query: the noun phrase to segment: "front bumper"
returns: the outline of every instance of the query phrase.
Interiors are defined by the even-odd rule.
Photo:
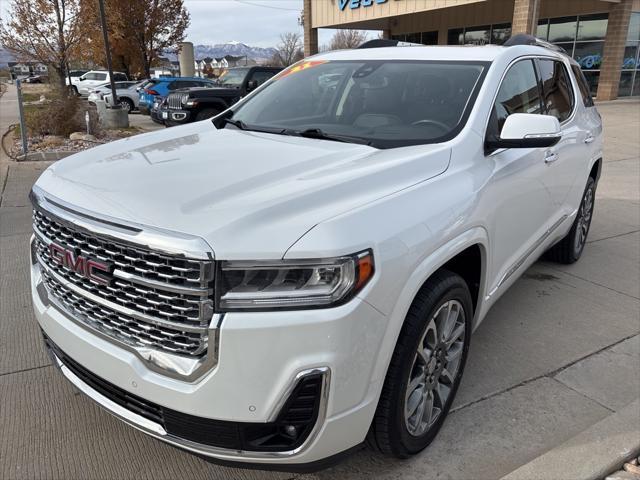
[[[174,126],[188,123],[192,121],[192,112],[187,110],[177,109],[164,109],[162,110],[164,122],[173,127]],[[166,113],[166,117],[164,116]]]
[[[310,464],[345,451],[363,441],[374,413],[379,386],[371,377],[380,338],[372,338],[386,322],[385,318],[366,302],[357,298],[342,307],[307,311],[227,314],[220,323],[219,346],[219,362],[213,369],[194,382],[185,382],[150,370],[138,356],[88,331],[43,299],[38,264],[32,266],[32,296],[36,317],[45,334],[67,355],[93,374],[125,391],[168,409],[202,418],[233,422],[264,423],[272,421],[301,373],[315,370],[327,372],[324,405],[313,431],[300,447],[290,451],[257,452],[213,447],[196,443],[169,434],[157,425],[115,406],[61,364],[61,370],[70,381],[110,412],[136,428],[161,440],[200,455],[219,460],[263,465]]]

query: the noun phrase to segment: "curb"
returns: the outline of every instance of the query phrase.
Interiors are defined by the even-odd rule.
[[[638,419],[640,418],[640,398],[585,430],[569,440],[504,476],[501,480],[550,480],[565,479],[598,480],[621,468],[623,464],[636,456],[640,453],[640,440]]]
[[[50,161],[56,161],[64,158],[79,152],[71,151],[61,151],[57,152],[30,152],[25,155],[18,155],[16,158],[17,161],[22,162]]]

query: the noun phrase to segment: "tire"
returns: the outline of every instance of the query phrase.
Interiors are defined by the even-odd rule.
[[[126,113],[130,113],[135,109],[134,104],[132,100],[128,98],[120,98],[119,100],[122,105],[122,108],[126,110],[128,112]]]
[[[546,252],[545,258],[558,263],[569,264],[575,263],[581,256],[586,242],[594,212],[596,184],[593,178],[589,177],[575,220],[568,234]]]
[[[220,112],[219,110],[213,109],[204,109],[197,113],[197,114],[195,118],[196,121],[200,121],[208,119],[213,117],[219,114]]]
[[[75,96],[77,97],[80,96],[78,90],[76,86],[71,86],[70,89],[70,93]]]
[[[466,283],[459,275],[443,270],[434,274],[419,291],[410,308],[402,328],[388,369],[381,395],[373,421],[367,436],[367,443],[374,450],[401,458],[406,458],[423,450],[432,442],[445,420],[459,386],[468,353],[473,313],[472,298]],[[451,346],[447,348],[440,335],[450,331]],[[427,411],[430,401],[432,406],[431,415],[424,423],[425,415],[419,415],[420,411]],[[458,315],[452,326],[446,322],[447,317],[452,319],[455,311]],[[428,349],[421,348],[423,355],[418,354],[418,345]]]

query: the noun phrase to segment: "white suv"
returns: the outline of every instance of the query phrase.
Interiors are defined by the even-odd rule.
[[[566,55],[521,39],[512,46],[369,48],[323,53],[289,68],[214,119],[129,138],[74,155],[47,168],[33,188],[32,290],[35,312],[56,365],[69,380],[108,411],[147,434],[210,459],[257,464],[285,469],[312,468],[365,442],[387,454],[405,458],[426,448],[442,425],[460,382],[472,333],[499,297],[542,253],[567,264],[580,258],[589,228],[602,161],[601,123],[578,65]]]
[[[92,90],[98,87],[110,82],[110,77],[109,72],[105,70],[106,71],[89,71],[79,77],[71,77],[71,79],[67,78],[66,83],[73,91],[77,95],[84,96],[88,96]],[[114,81],[119,82],[128,81],[127,75],[120,72],[114,72]]]

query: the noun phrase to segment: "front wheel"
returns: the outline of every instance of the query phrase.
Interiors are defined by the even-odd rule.
[[[571,264],[576,262],[581,256],[584,249],[592,220],[595,202],[595,198],[596,184],[593,178],[589,177],[575,220],[568,234],[556,244],[547,252],[546,256],[549,260],[565,264]]]
[[[414,300],[407,315],[392,357],[376,412],[367,439],[370,446],[384,453],[404,458],[421,451],[432,442],[447,416],[460,382],[468,353],[473,313],[472,299],[466,282],[458,275],[448,271],[440,271],[427,281]]]

